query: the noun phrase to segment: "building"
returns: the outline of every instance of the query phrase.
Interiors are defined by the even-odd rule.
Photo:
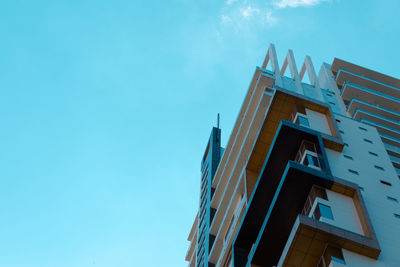
[[[225,149],[221,148],[220,128],[213,128],[201,165],[201,188],[200,207],[188,238],[190,245],[185,259],[192,266],[400,266],[400,80],[335,58],[332,65],[323,63],[317,76],[310,57],[306,56],[299,73],[292,53],[290,49],[280,69],[275,50],[271,44],[262,66],[256,68],[254,75]],[[309,83],[302,82],[307,72]]]

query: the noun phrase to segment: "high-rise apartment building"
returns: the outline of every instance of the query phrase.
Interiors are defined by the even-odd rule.
[[[189,266],[232,266],[236,267],[253,266],[400,266],[400,80],[335,58],[332,65],[323,63],[317,76],[311,58],[307,56],[299,72],[290,49],[280,69],[274,47],[270,45],[262,67],[256,70],[225,149],[221,148],[221,129],[213,128],[201,164],[200,207],[188,238],[190,245],[186,256]],[[309,77],[309,83],[302,82],[305,75]]]

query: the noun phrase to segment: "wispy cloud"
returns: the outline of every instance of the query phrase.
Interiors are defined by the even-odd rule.
[[[257,8],[253,7],[249,5],[245,8],[241,8],[240,11],[241,15],[245,18],[249,18],[252,17],[252,16],[260,13],[260,10]]]
[[[221,21],[224,25],[225,24],[232,22],[232,18],[231,20],[230,16],[223,14],[221,16]]]
[[[275,6],[278,8],[284,8],[291,7],[291,8],[303,6],[314,6],[319,4],[319,3],[328,1],[330,0],[281,0],[274,2],[274,6]]]
[[[268,9],[270,10],[267,10],[265,16],[266,22],[270,25],[272,25],[276,23],[277,21],[276,17],[273,15],[272,10]]]
[[[220,20],[223,25],[231,25],[237,30],[244,27],[250,23],[260,23],[265,26],[267,24],[274,24],[278,21],[273,14],[272,9],[273,7],[266,9],[266,5],[260,1],[251,2],[247,0],[227,0],[220,16]]]
[[[222,25],[231,25],[235,30],[246,29],[246,25],[248,26],[255,23],[264,27],[270,27],[280,23],[278,15],[281,10],[286,8],[307,7],[314,6],[324,2],[328,2],[332,0],[274,0],[270,1],[260,0],[225,0],[225,3],[221,11],[220,20]]]

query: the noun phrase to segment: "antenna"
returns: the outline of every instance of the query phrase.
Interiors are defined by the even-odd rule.
[[[220,122],[220,115],[218,112],[217,117],[217,128],[219,128]]]

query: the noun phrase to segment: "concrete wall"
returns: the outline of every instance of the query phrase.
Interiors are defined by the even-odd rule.
[[[331,224],[336,226],[359,234],[364,235],[361,223],[359,218],[352,198],[345,195],[341,194],[328,190],[327,191],[328,200],[327,204],[329,204],[332,210],[334,220]]]
[[[346,144],[342,153],[327,149],[327,154],[330,167],[334,176],[348,180],[359,185],[361,188],[362,195],[379,243],[382,251],[377,261],[366,260],[365,257],[349,252],[344,252],[345,262],[350,262],[347,266],[400,266],[400,220],[394,216],[394,213],[400,214],[400,204],[387,198],[389,196],[400,200],[400,182],[392,165],[388,155],[378,134],[375,128],[349,118],[337,115],[338,124],[343,140]],[[392,184],[392,186],[388,186],[381,183],[380,180],[384,180]],[[367,128],[367,131],[360,129],[359,127]],[[377,153],[377,156],[370,154],[369,152]],[[383,170],[376,168],[375,166],[383,167]]]
[[[309,121],[310,125],[311,128],[326,134],[332,135],[327,119],[327,117],[323,114],[306,108],[306,114]]]

